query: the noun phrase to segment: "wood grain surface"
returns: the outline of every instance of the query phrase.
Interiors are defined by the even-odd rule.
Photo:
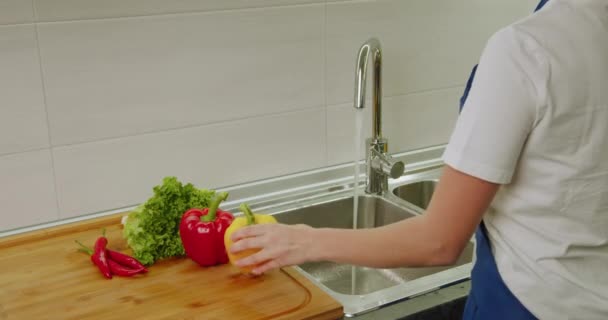
[[[28,233],[0,239],[0,320],[25,319],[249,319],[336,319],[342,317],[342,306],[291,267],[277,270],[259,277],[244,276],[230,265],[203,268],[186,258],[176,258],[158,262],[149,268],[149,273],[131,278],[114,277],[110,280],[104,278],[90,260],[89,256],[79,251],[74,240],[79,240],[92,247],[102,228],[106,229],[109,248],[130,254],[122,235],[120,215],[116,215]]]

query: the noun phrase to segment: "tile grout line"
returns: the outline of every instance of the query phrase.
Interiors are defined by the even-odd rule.
[[[43,98],[43,102],[45,113],[47,127],[48,147],[49,152],[50,156],[51,165],[51,169],[57,213],[57,219],[61,219],[61,214],[59,196],[59,192],[57,180],[56,169],[51,134],[50,123],[47,99],[47,93],[45,81],[39,37],[39,23],[34,23],[35,38],[36,44],[37,54],[39,65],[40,79]],[[32,0],[32,6],[34,14],[35,20],[37,20],[38,15],[34,0]]]
[[[21,21],[0,23],[0,27],[8,27],[32,24],[48,24],[59,23],[82,22],[104,20],[140,18],[169,16],[191,15],[211,13],[222,13],[242,11],[248,11],[268,9],[295,8],[296,7],[320,5],[335,4],[351,2],[369,2],[375,0],[325,0],[305,3],[287,4],[280,4],[260,6],[248,6],[233,8],[203,9],[184,11],[154,13],[108,16],[101,17],[75,18],[40,20],[36,13],[34,21]],[[32,5],[35,10],[35,5],[34,0],[32,0]]]
[[[0,153],[0,158],[13,156],[23,154],[35,152],[49,149],[49,147],[39,147],[35,148],[27,149],[24,150],[7,152],[3,153]]]
[[[398,94],[391,94],[383,95],[382,99],[388,99],[393,98],[410,96],[438,92],[445,91],[458,88],[461,88],[465,86],[465,84],[456,84],[454,85],[450,85],[442,87],[432,88],[428,89],[424,89],[406,93]],[[352,102],[350,101],[343,101],[339,102],[331,103],[331,106],[337,106],[347,104]],[[366,99],[366,103],[372,100]]]
[[[324,162],[327,166],[329,162],[329,139],[328,132],[329,134],[328,125],[329,127],[328,118],[328,113],[327,96],[328,92],[327,69],[327,47],[328,49],[327,40],[327,0],[326,0],[324,4],[324,12],[322,40],[323,66],[323,100],[325,115],[325,156]]]
[[[247,6],[232,8],[201,9],[197,9],[182,11],[173,11],[154,13],[139,13],[120,15],[122,14],[97,17],[69,18],[61,19],[62,18],[37,21],[37,23],[48,24],[62,23],[83,22],[93,21],[114,20],[137,18],[169,17],[184,15],[212,14],[217,13],[227,13],[243,11],[255,11],[269,9],[298,8],[297,7],[313,6],[324,5],[325,1],[319,0],[314,2],[290,4],[280,4],[257,6]]]
[[[33,20],[34,24],[38,19],[38,15],[35,3],[35,0],[31,0],[31,4],[33,16],[34,19]]]
[[[18,22],[0,23],[0,28],[8,28],[12,27],[28,25],[32,25],[36,23],[35,21],[25,21],[21,22]]]
[[[326,0],[325,3],[332,4],[349,3],[347,2],[354,3],[369,2],[373,2],[377,0]]]

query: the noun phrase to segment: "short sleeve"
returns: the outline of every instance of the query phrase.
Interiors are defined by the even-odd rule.
[[[537,112],[540,104],[541,80],[543,76],[541,57],[537,44],[512,28],[507,28],[500,31],[490,38],[484,50],[467,100],[458,119],[443,156],[444,162],[455,169],[487,181],[503,184],[510,183],[526,140],[535,124]]]

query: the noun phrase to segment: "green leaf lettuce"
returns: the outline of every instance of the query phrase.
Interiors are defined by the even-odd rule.
[[[144,203],[139,206],[129,214],[124,227],[123,234],[132,250],[135,258],[145,265],[150,265],[160,259],[179,256],[183,256],[185,253],[179,233],[179,226],[183,213],[192,208],[207,208],[215,194],[214,190],[198,189],[189,183],[184,185],[175,177],[165,177],[162,184],[153,188],[154,195]]]

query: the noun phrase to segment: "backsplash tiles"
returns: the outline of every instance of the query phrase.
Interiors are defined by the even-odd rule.
[[[323,6],[314,5],[262,10],[248,10],[203,14],[42,24],[39,29],[52,140],[56,146],[210,123],[323,105],[323,54],[322,50]]]
[[[0,0],[0,25],[34,22],[34,12],[33,7],[32,0]]]
[[[0,156],[0,231],[12,229],[26,225],[30,225],[57,220],[58,212],[53,177],[50,150],[43,150],[21,153],[12,155]]]
[[[145,15],[166,14],[183,13],[205,11],[251,8],[278,6],[288,6],[300,4],[322,3],[326,0],[203,0],[181,0],[177,1],[157,0],[47,0],[34,0],[39,21],[77,20],[82,19],[139,16]]]
[[[36,41],[34,25],[14,25],[12,26],[0,26],[0,155],[26,151],[48,147],[49,141],[40,70]]]
[[[325,126],[324,107],[309,110],[170,131],[58,148],[54,150],[58,190],[62,218],[132,205],[145,201],[151,194],[153,186],[159,184],[164,176],[176,176],[181,180],[206,188],[231,185],[278,175],[321,167],[325,164],[325,130],[314,130]]]
[[[372,35],[378,37],[383,45],[384,133],[389,139],[389,151],[398,152],[447,142],[457,116],[458,100],[471,68],[475,64],[488,37],[499,28],[530,13],[534,4],[526,0],[379,0],[375,1],[285,0],[178,0],[0,0],[0,227],[0,231],[134,205],[146,200],[163,177],[172,175],[203,188],[216,188],[353,161],[354,112],[352,108],[355,60],[359,46]],[[365,138],[371,131],[370,108],[365,109]]]
[[[327,4],[327,104],[332,105],[352,101],[353,74],[355,69],[356,53],[363,42],[373,36],[379,38],[383,47],[383,88],[385,96],[394,96],[434,89],[451,87],[465,83],[471,69],[478,59],[488,37],[495,31],[531,11],[532,2],[526,1],[489,1],[485,0],[467,1],[439,0],[388,0],[384,1],[349,1]]]

